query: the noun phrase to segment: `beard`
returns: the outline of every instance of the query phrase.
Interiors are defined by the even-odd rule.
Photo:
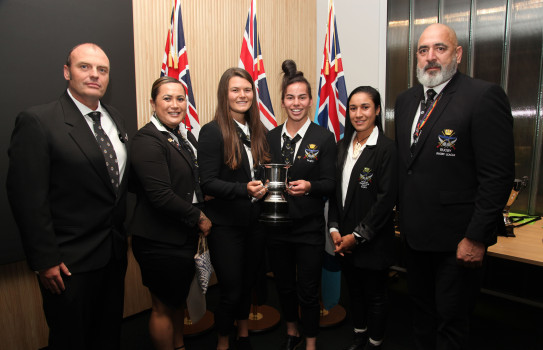
[[[417,66],[417,78],[420,83],[425,87],[432,88],[443,83],[451,78],[456,73],[458,64],[455,57],[451,62],[451,63],[445,66],[440,65],[436,62],[432,62],[421,68]],[[434,68],[436,67],[440,68],[439,72],[433,73],[428,73],[426,70],[430,68]]]

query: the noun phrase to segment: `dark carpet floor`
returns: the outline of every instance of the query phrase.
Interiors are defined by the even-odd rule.
[[[524,304],[483,293],[479,298],[473,315],[470,341],[471,349],[508,350],[543,350],[543,310],[538,307]],[[390,312],[385,341],[383,345],[383,350],[404,350],[413,349],[410,322],[410,304],[406,289],[405,274],[400,273],[390,280]],[[148,332],[149,310],[126,319],[123,324],[122,343],[122,350],[152,350],[153,348]],[[322,329],[318,337],[318,349],[325,350],[340,350],[350,342],[352,329],[348,312],[347,317],[339,326]],[[270,331],[251,334],[251,342],[254,350],[278,350],[284,339],[285,329],[284,323],[280,322],[278,326]],[[214,350],[216,343],[216,333],[213,329],[206,333],[199,336],[186,339],[186,350]],[[218,286],[211,286],[208,292],[208,309],[213,312],[218,302]],[[278,308],[278,303],[272,279],[268,279],[268,304]],[[349,301],[347,296],[342,293],[340,304],[348,306]]]

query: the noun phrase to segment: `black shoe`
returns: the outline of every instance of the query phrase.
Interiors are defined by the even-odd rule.
[[[343,349],[344,350],[364,350],[367,343],[368,343],[368,339],[367,332],[359,333],[354,332],[354,334],[352,343],[348,346]]]
[[[303,341],[301,337],[300,336],[296,336],[288,335],[286,340],[284,344],[282,345],[280,349],[283,350],[294,350],[299,348]]]
[[[252,347],[250,342],[249,337],[239,337],[236,342],[236,349],[239,350],[252,350]]]

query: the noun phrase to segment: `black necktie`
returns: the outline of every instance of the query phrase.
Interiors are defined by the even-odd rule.
[[[285,164],[293,164],[293,159],[295,150],[295,146],[297,142],[301,139],[301,137],[298,133],[292,140],[285,132],[282,136],[283,138],[283,145],[281,151],[282,156],[284,165]]]
[[[251,148],[251,141],[250,139],[236,123],[236,127],[238,135],[243,144],[245,145],[249,148]]]
[[[427,111],[429,107],[430,107],[434,100],[436,95],[436,92],[432,89],[428,89],[426,93],[427,94],[427,98],[426,101],[422,102],[421,109],[421,113],[419,117],[419,121],[420,120],[420,116],[423,116]]]
[[[100,112],[95,111],[88,114],[93,121],[93,128],[96,135],[96,139],[104,157],[106,166],[111,180],[111,183],[116,193],[118,192],[119,186],[119,171],[118,162],[115,151],[111,142],[109,138],[103,129],[100,120],[101,116]]]
[[[178,138],[181,142],[181,147],[189,153],[194,166],[193,169],[193,176],[195,183],[195,192],[198,203],[203,203],[204,199],[199,182],[200,182],[199,173],[199,167],[196,155],[187,138],[183,137],[183,136],[177,127],[176,132]]]
[[[414,152],[414,150],[420,136],[423,127],[429,115],[429,108],[433,105],[436,94],[435,90],[429,88],[426,93],[427,95],[427,99],[421,102],[421,106],[420,111],[419,118],[416,125],[415,130],[413,134],[413,141],[410,148],[412,155]]]

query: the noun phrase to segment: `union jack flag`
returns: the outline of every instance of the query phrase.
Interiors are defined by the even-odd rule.
[[[174,0],[171,18],[171,24],[168,33],[164,56],[161,71],[161,76],[169,76],[177,79],[185,86],[187,93],[187,115],[184,121],[187,128],[198,138],[200,129],[199,119],[193,94],[189,68],[182,20],[180,0]]]
[[[261,51],[260,43],[257,30],[256,5],[256,0],[252,0],[249,10],[242,45],[239,64],[238,66],[245,69],[252,77],[255,84],[260,114],[261,123],[269,130],[277,126],[277,123],[272,106],[268,88],[266,76]]]
[[[337,30],[333,0],[329,0],[329,6],[327,30],[325,40],[323,58],[323,63],[321,71],[319,84],[318,103],[319,108],[316,113],[315,122],[333,132],[337,141],[343,137],[345,122],[347,95],[340,49]]]

